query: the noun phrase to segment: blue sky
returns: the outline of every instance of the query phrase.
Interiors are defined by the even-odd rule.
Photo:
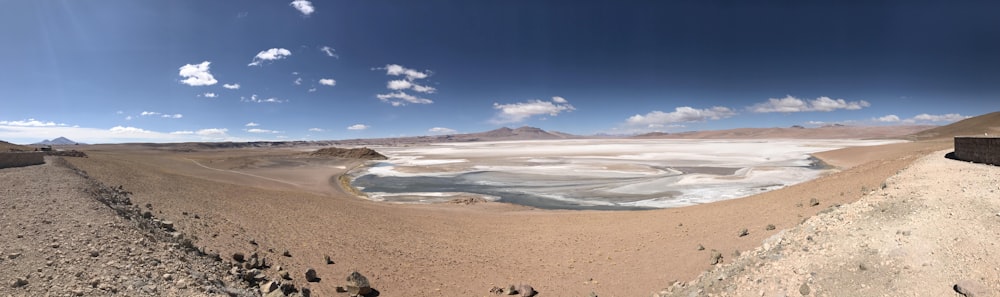
[[[4,74],[0,82],[0,139],[24,144],[62,135],[81,142],[307,140],[408,136],[474,132],[526,125],[577,134],[667,132],[745,127],[814,126],[833,123],[862,125],[942,124],[1000,109],[1000,3],[987,1],[937,2],[749,1],[428,1],[399,0],[305,1],[222,1],[46,1],[3,1],[0,13],[0,50]]]

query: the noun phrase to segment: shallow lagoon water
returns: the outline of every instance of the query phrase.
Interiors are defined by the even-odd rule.
[[[744,197],[814,179],[830,170],[818,166],[811,153],[851,146],[884,144],[897,141],[841,140],[600,140],[521,141],[437,144],[413,147],[385,147],[376,149],[391,158],[352,173],[354,186],[366,192],[371,199],[388,202],[411,203],[443,202],[459,197],[476,196],[492,200],[548,209],[593,209],[612,210],[678,207]]]

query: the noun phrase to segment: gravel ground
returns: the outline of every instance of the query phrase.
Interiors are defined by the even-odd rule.
[[[65,166],[59,158],[47,157],[47,164],[18,168],[0,169],[0,256],[0,296],[260,296],[259,290],[229,274],[230,264],[219,260],[213,255],[205,255],[192,248],[180,232],[171,232],[170,226],[152,217],[142,218],[139,208],[128,203],[129,194],[123,190],[104,186]]]
[[[692,282],[680,283],[656,295],[671,296],[993,296],[1000,291],[1000,253],[996,252],[1000,230],[1000,167],[944,159],[945,150],[926,156],[890,179],[881,188],[871,189],[860,201],[839,207],[834,207],[796,227],[781,232],[764,241],[763,246],[738,257],[725,253],[723,263]]]

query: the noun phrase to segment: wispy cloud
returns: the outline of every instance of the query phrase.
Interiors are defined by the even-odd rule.
[[[971,117],[969,116],[965,116],[958,114],[954,113],[937,115],[928,114],[924,113],[925,114],[920,114],[913,117],[913,120],[917,121],[938,122],[953,122],[962,120]]]
[[[369,128],[370,128],[370,126],[362,124],[356,124],[348,127],[346,128],[349,130],[353,130],[357,131],[361,130],[365,130]]]
[[[241,96],[241,101],[243,102],[258,103],[283,103],[288,101],[286,100],[282,100],[275,97],[265,98],[259,98],[256,94],[252,94],[250,98],[242,97]]]
[[[158,112],[156,112],[144,111],[139,114],[142,116],[150,116],[159,115],[162,113]]]
[[[315,12],[315,9],[310,1],[304,0],[295,0],[290,3],[290,5],[300,12],[305,16],[308,16]]]
[[[210,72],[210,61],[205,61],[197,65],[191,64],[187,64],[179,68],[179,75],[186,79],[181,80],[180,83],[192,86],[207,86],[216,84],[218,82]]]
[[[235,84],[224,84],[223,87],[227,89],[240,89],[241,85],[237,83],[233,83]]]
[[[0,125],[5,126],[30,127],[49,127],[64,126],[68,126],[65,124],[58,124],[54,122],[50,121],[46,122],[37,120],[32,118],[26,120],[14,121],[0,121]]]
[[[225,128],[209,128],[207,129],[202,129],[195,132],[196,135],[209,136],[225,136],[229,130]]]
[[[563,98],[558,96],[552,98],[552,101],[534,100],[523,102],[506,104],[494,103],[493,108],[499,111],[491,121],[496,124],[501,124],[521,122],[533,116],[542,115],[556,116],[563,112],[569,112],[576,109]]]
[[[183,115],[181,114],[164,114],[160,116],[163,118],[178,119],[183,118]]]
[[[903,119],[896,115],[892,114],[872,119],[872,121],[886,123],[919,124],[947,123],[954,122],[969,118],[971,117],[955,113],[945,114],[938,114],[938,115],[923,113],[910,118]]]
[[[652,111],[644,115],[637,114],[627,119],[626,124],[632,126],[645,126],[648,128],[661,128],[670,124],[686,122],[701,122],[709,120],[717,120],[730,117],[736,115],[736,112],[729,108],[717,106],[704,109],[697,109],[686,106],[681,107],[676,107],[673,112]]]
[[[327,55],[328,57],[339,58],[339,55],[336,54],[334,49],[332,47],[326,46],[324,46],[320,48],[320,52],[321,51]]]
[[[219,96],[215,93],[209,92],[202,94],[203,97],[208,98],[216,98]]]
[[[804,100],[789,95],[783,98],[770,98],[766,102],[755,104],[749,107],[748,110],[755,113],[765,113],[780,112],[784,113],[801,112],[809,112],[818,111],[827,112],[841,109],[846,110],[858,110],[870,106],[869,102],[863,100],[855,101],[847,101],[843,99],[833,99],[824,96],[811,100]]]
[[[250,133],[269,133],[274,134],[281,133],[278,131],[265,129],[253,128],[251,129],[247,129],[246,131]]]
[[[430,104],[434,102],[429,99],[418,97],[402,92],[393,92],[386,94],[377,94],[376,97],[380,100],[391,104],[394,106],[402,106],[406,104],[406,102],[417,104]]]
[[[325,79],[320,79],[319,82],[321,85],[330,86],[334,86],[336,85],[336,81],[333,79],[327,78],[323,78]]]
[[[412,69],[396,64],[389,64],[384,67],[376,68],[372,70],[385,70],[387,76],[402,76],[404,79],[399,79],[389,80],[386,85],[387,89],[393,92],[382,94],[377,94],[376,97],[383,102],[389,103],[394,106],[402,106],[408,103],[419,104],[430,104],[434,102],[430,99],[413,96],[405,91],[410,90],[416,92],[430,94],[436,92],[436,88],[419,84],[415,81],[429,77],[432,71],[420,71]]]
[[[297,85],[301,85],[302,83],[302,78],[296,78],[293,82],[293,84]]]
[[[265,61],[271,61],[283,59],[293,54],[289,50],[282,48],[272,48],[260,52],[253,58],[252,62],[247,65],[250,66],[257,66],[261,65]]]
[[[261,125],[259,124],[254,122],[250,122],[244,125],[247,127],[256,127]]]
[[[313,132],[322,132],[326,130],[319,128],[318,128],[309,128],[308,131]]]
[[[428,132],[438,134],[452,134],[457,132],[456,130],[448,128],[442,127],[433,127],[428,130]]]
[[[874,121],[881,122],[892,123],[896,122],[900,122],[902,120],[896,115],[892,114],[888,115],[873,119]]]

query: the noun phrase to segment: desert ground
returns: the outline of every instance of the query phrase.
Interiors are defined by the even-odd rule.
[[[261,271],[269,279],[278,280],[285,271],[297,288],[309,288],[313,296],[334,296],[350,271],[362,272],[381,296],[490,296],[494,287],[529,284],[543,296],[613,296],[688,295],[781,296],[799,294],[804,283],[812,296],[841,296],[847,292],[888,292],[908,285],[919,289],[920,271],[941,267],[933,296],[955,292],[945,285],[960,281],[971,289],[994,290],[985,265],[994,263],[988,240],[963,240],[989,233],[988,229],[956,229],[961,235],[950,236],[947,220],[977,218],[985,211],[995,213],[991,205],[970,203],[962,210],[933,197],[967,192],[986,195],[996,186],[994,167],[942,159],[953,146],[950,138],[919,139],[915,141],[866,146],[835,145],[778,150],[779,162],[799,164],[799,154],[808,153],[831,166],[818,178],[747,197],[681,207],[634,211],[542,209],[514,204],[463,199],[460,203],[388,203],[357,196],[341,176],[366,169],[370,161],[309,155],[319,147],[205,148],[194,145],[87,145],[87,158],[46,157],[65,160],[65,167],[51,164],[2,169],[0,173],[18,177],[3,197],[5,213],[18,214],[33,194],[40,198],[77,190],[81,187],[53,188],[51,184],[79,184],[71,175],[82,170],[90,181],[130,192],[131,205],[150,211],[155,220],[167,220],[204,255],[221,255],[221,262],[197,262],[228,267],[234,253],[259,254],[272,267]],[[194,275],[174,261],[144,276],[171,274],[170,282],[151,276],[117,291],[150,295],[208,295],[242,290],[233,274],[205,268],[208,272]],[[45,292],[55,295],[106,295],[111,288],[87,287],[87,279],[61,286],[40,276],[60,274],[30,265],[16,267],[0,294],[16,296]],[[49,259],[34,236],[12,237],[1,252],[37,264]],[[437,161],[398,170],[402,174],[463,170],[463,164]],[[17,224],[34,218],[4,215],[4,223],[30,234],[53,232],[44,224]],[[82,233],[83,249],[92,249],[98,238],[78,223],[63,226],[62,231]],[[635,164],[611,162],[600,166],[632,173],[650,171]],[[63,215],[78,208],[51,208],[24,212],[25,216]],[[201,260],[204,256],[177,256],[178,243],[167,240],[159,247],[175,254],[158,256]],[[912,273],[912,277],[902,282],[889,281],[887,274]],[[421,145],[384,148],[388,153],[419,149]],[[986,178],[962,183],[957,175],[968,173]],[[177,286],[177,277],[210,285]],[[307,282],[305,270],[315,269],[320,281]],[[936,171],[954,175],[954,182],[934,178]],[[66,215],[107,220],[95,212]],[[91,267],[71,259],[63,268]],[[627,152],[602,159],[629,160]],[[873,275],[856,274],[861,264]],[[704,173],[718,166],[701,164]],[[404,161],[420,161],[401,152]],[[53,176],[52,180],[35,178],[31,175]],[[14,287],[20,277],[30,282]],[[982,265],[966,266],[971,261],[983,261]],[[964,266],[977,269],[958,274]],[[929,296],[913,288],[914,296]],[[216,283],[204,276],[215,273]],[[118,256],[127,262],[133,254]]]
[[[939,141],[844,149],[815,154],[840,170],[807,182],[745,198],[679,208],[644,211],[590,211],[544,210],[502,203],[452,204],[390,204],[361,199],[337,187],[336,176],[362,163],[357,160],[313,160],[300,149],[245,149],[175,152],[136,146],[95,146],[87,150],[89,158],[66,158],[69,162],[105,184],[122,186],[132,192],[135,205],[150,205],[157,217],[170,220],[204,249],[224,255],[256,252],[290,272],[296,286],[308,286],[316,296],[332,296],[346,275],[355,269],[365,275],[383,296],[487,296],[492,287],[530,283],[542,296],[585,296],[593,292],[601,296],[648,296],[678,281],[691,280],[710,268],[711,250],[724,251],[727,257],[735,251],[750,251],[781,230],[791,228],[829,206],[851,203],[919,158],[949,147],[951,142]],[[322,281],[307,284],[302,273],[314,267]],[[266,171],[283,163],[299,163],[296,171]],[[278,279],[277,270],[265,270],[271,279]],[[335,264],[326,264],[323,257],[328,255]],[[741,229],[748,229],[748,236],[738,236]]]

